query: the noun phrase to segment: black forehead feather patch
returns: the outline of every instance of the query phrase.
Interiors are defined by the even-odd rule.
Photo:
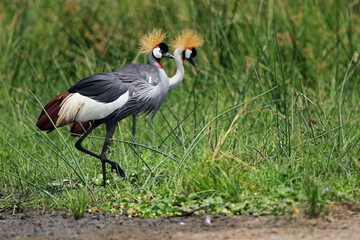
[[[194,46],[192,49],[192,55],[191,53],[192,57],[195,57],[197,54],[197,52]]]
[[[168,48],[167,44],[163,43],[161,43],[158,45],[163,52],[168,52]]]

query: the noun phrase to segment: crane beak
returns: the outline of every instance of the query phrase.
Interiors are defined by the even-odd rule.
[[[168,53],[164,53],[163,52],[162,57],[174,59],[176,58],[172,55]]]
[[[187,59],[196,69],[197,67],[192,57],[188,59]]]

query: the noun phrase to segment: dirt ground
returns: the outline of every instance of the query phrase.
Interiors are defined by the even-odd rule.
[[[0,213],[0,239],[84,239],[88,240],[95,239],[184,239],[188,240],[195,239],[268,239],[272,240],[293,239],[360,239],[360,210],[343,209],[332,212],[330,216],[314,219],[297,216],[264,216],[260,217],[246,216],[229,217],[225,216],[212,216],[198,217],[194,216],[173,218],[164,218],[156,219],[152,218],[142,219],[122,216],[118,217],[114,215],[105,213],[95,214],[88,214],[82,219],[76,221],[69,213],[51,212],[42,213],[38,212],[16,213],[14,216],[11,212]]]

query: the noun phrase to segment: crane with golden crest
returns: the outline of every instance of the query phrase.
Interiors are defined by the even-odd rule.
[[[118,71],[107,73],[98,73],[82,79],[65,92],[57,96],[45,106],[40,116],[36,125],[42,131],[51,131],[58,127],[73,123],[88,122],[92,122],[91,126],[80,138],[75,145],[77,149],[83,152],[101,160],[103,177],[103,184],[105,187],[106,181],[106,169],[105,164],[109,164],[112,170],[115,169],[120,176],[125,177],[125,172],[117,163],[108,159],[106,155],[110,144],[110,140],[114,133],[117,122],[131,115],[136,115],[140,113],[151,113],[154,115],[159,109],[165,100],[169,90],[169,79],[160,62],[161,58],[175,58],[168,53],[168,46],[162,42],[167,35],[161,30],[155,29],[142,36],[139,41],[140,47],[140,53],[148,55],[148,59],[152,67],[156,71],[156,76],[159,81],[156,85],[151,83],[140,75],[129,72],[124,72]],[[83,140],[96,128],[103,124],[106,124],[106,136],[100,156],[82,147]]]
[[[169,79],[169,91],[173,90],[179,86],[183,79],[185,74],[184,61],[185,60],[189,61],[195,68],[196,66],[194,59],[197,54],[196,47],[202,46],[204,41],[200,34],[196,31],[192,29],[183,29],[180,34],[176,36],[171,43],[171,46],[175,48],[173,55],[174,55],[177,69],[175,75]],[[115,71],[121,73],[128,74],[132,74],[139,75],[152,85],[156,85],[160,80],[156,70],[153,66],[146,64],[130,64]],[[74,134],[82,134],[84,130],[90,127],[90,122],[83,122],[81,127],[80,123],[74,123],[71,127],[71,132]],[[136,114],[133,114],[132,134],[135,138],[136,132]]]

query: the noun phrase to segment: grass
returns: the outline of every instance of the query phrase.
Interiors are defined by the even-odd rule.
[[[73,211],[74,217],[81,217],[86,208],[88,212],[105,211],[142,217],[167,215],[172,216],[191,214],[290,214],[300,209],[311,216],[318,216],[329,212],[329,207],[344,202],[359,203],[360,164],[359,129],[359,59],[360,27],[356,24],[360,19],[360,2],[332,0],[325,5],[320,2],[306,1],[203,1],[84,1],[70,0],[61,2],[33,0],[29,1],[15,1],[5,0],[0,3],[0,206],[0,210],[67,209]],[[37,131],[34,125],[43,105],[79,80],[96,72],[112,71],[131,62],[146,63],[148,59],[138,53],[137,41],[141,33],[154,27],[161,27],[169,32],[167,42],[185,27],[194,27],[204,36],[205,44],[199,50],[195,60],[199,68],[195,69],[186,63],[186,74],[183,83],[171,93],[151,124],[148,118],[138,118],[137,143],[131,139],[131,118],[121,121],[115,133],[109,158],[118,162],[128,174],[128,181],[122,180],[108,169],[108,188],[101,188],[101,165],[99,161],[76,150],[74,146],[75,140],[66,127],[48,134]],[[105,128],[98,128],[83,145],[98,153],[102,146]],[[170,76],[175,72],[175,63],[164,60],[164,66]]]
[[[68,193],[68,200],[67,205],[70,210],[72,213],[75,220],[77,220],[84,217],[85,212],[88,202],[88,196],[86,192],[87,191],[76,191],[73,193]]]

